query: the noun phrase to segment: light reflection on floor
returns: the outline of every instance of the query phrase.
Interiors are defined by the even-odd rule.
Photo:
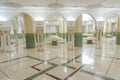
[[[0,80],[120,80],[120,46],[116,45],[115,46],[115,41],[110,39],[105,39],[107,40],[103,40],[102,48],[101,49],[97,49],[95,45],[96,44],[84,44],[82,48],[81,47],[77,47],[73,50],[69,50],[67,49],[67,45],[63,44],[60,44],[55,46],[49,45],[50,46],[45,46],[44,51],[39,51],[38,53],[37,49],[25,49],[22,42],[20,40],[19,43],[18,49],[15,48],[15,44],[12,44],[11,47],[11,51],[13,52],[0,52]]]

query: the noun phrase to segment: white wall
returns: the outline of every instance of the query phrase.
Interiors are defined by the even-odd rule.
[[[2,7],[4,8],[0,8],[0,21],[5,21],[10,19],[14,16],[18,14],[18,13],[25,12],[31,15],[34,20],[37,21],[41,21],[43,20],[48,16],[53,13],[57,12],[61,14],[65,17],[66,20],[70,21],[70,19],[75,21],[77,18],[78,17],[83,13],[87,13],[94,17],[94,19],[99,21],[100,20],[105,20],[114,13],[117,13],[115,14],[120,15],[120,9],[116,8],[117,9],[108,9],[110,8],[102,9],[91,9],[87,10],[89,9],[77,8],[65,8],[57,10],[48,8],[32,8],[34,7],[29,8],[25,7],[27,8],[16,9],[14,8],[10,8]]]
[[[35,19],[38,17],[44,17],[45,18],[52,13],[57,12],[61,13],[66,19],[66,20],[70,17],[76,18],[75,19],[83,13],[87,13],[95,17],[95,19],[99,19],[97,18],[102,17],[106,18],[112,14],[112,13],[116,13],[116,14],[120,15],[119,12],[120,14],[120,9],[115,8],[117,9],[108,9],[110,8],[104,9],[91,9],[87,10],[89,9],[75,8],[65,8],[57,10],[48,8],[34,8],[30,7],[32,8],[23,8],[19,9],[11,8],[0,8],[0,19],[2,17],[6,18],[6,20],[10,19],[11,17],[19,13],[23,12],[27,12],[28,13]]]

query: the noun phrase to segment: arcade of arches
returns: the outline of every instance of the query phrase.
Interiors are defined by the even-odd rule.
[[[49,15],[43,20],[39,21],[35,21],[32,16],[28,13],[23,12],[11,17],[9,21],[7,21],[8,26],[5,25],[0,22],[0,80],[120,80],[120,46],[120,17],[114,14],[110,16],[104,21],[97,21],[94,17],[89,14],[85,13],[81,14],[73,21],[72,20],[68,21],[66,19],[62,14],[58,13],[52,13]]]

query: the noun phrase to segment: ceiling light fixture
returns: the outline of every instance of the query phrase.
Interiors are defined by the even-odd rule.
[[[98,3],[92,5],[88,5],[87,8],[92,8],[90,9],[97,8],[105,7],[102,5],[104,1],[105,2],[107,0],[103,0]]]
[[[65,6],[63,4],[59,3],[58,4],[58,0],[56,0],[55,3],[50,3],[48,6],[51,8],[63,8]]]
[[[13,2],[5,1],[3,2],[4,6],[9,7],[15,8],[19,8],[23,7],[21,4]]]

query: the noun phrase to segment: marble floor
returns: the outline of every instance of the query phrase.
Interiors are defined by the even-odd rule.
[[[37,51],[37,49],[27,49],[23,46],[25,46],[22,41],[19,41],[18,48],[15,47],[15,44],[11,44],[10,51],[6,52],[0,52],[0,80],[120,80],[120,46],[115,44],[115,40],[113,39],[105,39],[102,41],[101,48],[97,48],[95,44],[84,44],[82,48],[80,47],[75,47],[75,49],[71,50],[68,49],[66,44],[52,45],[44,45],[44,51]]]

